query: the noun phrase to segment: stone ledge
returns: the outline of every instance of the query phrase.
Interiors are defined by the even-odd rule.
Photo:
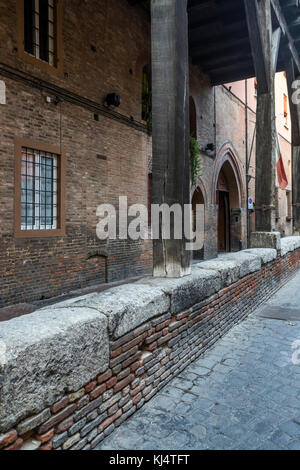
[[[155,285],[147,285],[147,282],[139,286],[139,281],[133,284],[129,284],[113,288],[101,293],[89,294],[78,298],[65,301],[55,305],[54,308],[70,307],[77,308],[92,308],[107,317],[109,335],[114,339],[119,338],[152,318],[160,315],[169,311],[170,307],[170,298],[161,287],[163,282],[161,280]]]
[[[215,260],[200,263],[193,266],[191,275],[180,279],[160,279],[146,278],[138,281],[134,284],[122,285],[101,293],[96,293],[65,301],[24,316],[2,323],[0,333],[0,432],[5,432],[17,425],[20,433],[45,419],[43,412],[47,414],[49,408],[66,394],[75,393],[109,368],[109,340],[115,341],[151,320],[163,319],[165,313],[175,316],[185,311],[245,277],[260,270],[261,266],[276,259],[277,253],[276,249],[252,249],[241,252],[221,255]],[[282,240],[282,256],[300,247],[300,237],[288,237]],[[159,331],[154,335],[160,335],[159,341],[164,343],[163,333]],[[166,334],[166,341],[175,341]],[[183,323],[178,330],[187,327]]]
[[[251,248],[269,248],[274,249],[278,251],[280,251],[281,245],[280,243],[281,239],[280,232],[254,232],[252,233],[251,234]]]
[[[160,288],[170,299],[170,310],[172,314],[174,314],[187,309],[218,291],[222,289],[223,285],[220,273],[207,270],[201,270],[201,271],[194,266],[190,275],[179,279],[168,279],[154,278],[137,281],[136,285],[151,286],[151,288]]]
[[[2,323],[0,333],[0,343],[4,353],[0,365],[0,375],[2,379],[0,387],[0,428],[2,432],[7,430],[25,418],[38,413],[56,401],[66,392],[76,391],[88,382],[90,378],[107,369],[109,361],[109,344],[107,330],[107,318],[92,308],[49,308]]]
[[[262,258],[261,254],[255,253],[250,253],[246,251],[239,251],[241,252],[220,254],[217,259],[197,264],[196,267],[199,269],[208,269],[218,271],[224,281],[226,286],[228,286],[251,273],[255,272],[261,269],[262,263]]]
[[[276,249],[266,248],[254,248],[250,249],[244,250],[245,253],[248,253],[260,257],[261,259],[262,264],[266,264],[275,260],[277,256],[277,252]]]
[[[286,237],[281,239],[281,257],[285,256],[288,253],[294,251],[299,248],[300,248],[300,236],[293,236],[289,237]]]

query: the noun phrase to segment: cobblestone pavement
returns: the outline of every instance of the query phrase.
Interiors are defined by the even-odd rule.
[[[240,324],[235,327],[207,353],[192,364],[179,376],[174,379],[149,402],[111,435],[102,442],[98,450],[138,450],[247,449],[300,449],[300,366],[297,362],[300,358],[300,321],[286,321],[261,318],[264,308],[262,307]],[[285,309],[300,309],[300,271],[296,277],[278,292],[266,305],[276,307],[280,306]]]

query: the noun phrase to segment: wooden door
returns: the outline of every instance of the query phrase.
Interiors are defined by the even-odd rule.
[[[230,222],[229,193],[224,191],[218,191],[218,202],[219,206],[218,217],[218,248],[219,252],[230,252]]]

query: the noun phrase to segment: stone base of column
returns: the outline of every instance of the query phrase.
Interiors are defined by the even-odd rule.
[[[280,232],[253,232],[250,236],[250,242],[251,248],[269,248],[276,249],[278,252],[281,248],[281,237]]]

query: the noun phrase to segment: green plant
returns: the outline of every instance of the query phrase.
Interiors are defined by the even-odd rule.
[[[191,175],[192,185],[195,186],[197,185],[197,179],[200,174],[201,166],[200,155],[200,151],[199,147],[198,142],[194,137],[190,137],[190,159]]]
[[[150,137],[152,134],[152,92],[150,89],[149,91],[145,91],[142,96],[142,102],[143,116],[143,120],[147,122],[147,126],[148,134]]]

